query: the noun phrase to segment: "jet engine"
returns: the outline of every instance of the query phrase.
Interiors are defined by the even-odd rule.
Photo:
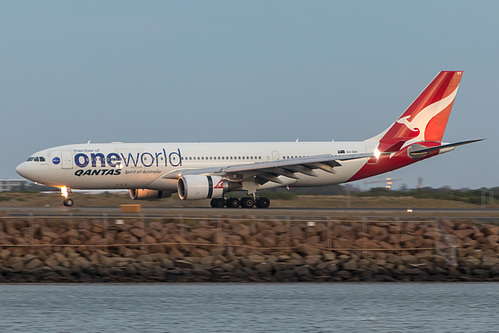
[[[162,191],[145,189],[132,189],[128,191],[131,198],[131,199],[136,200],[143,200],[159,198],[164,198],[169,197],[171,196],[171,192]]]
[[[185,175],[178,179],[177,187],[179,196],[182,200],[214,198],[222,198],[227,191],[228,193],[230,183],[218,176],[192,175]]]

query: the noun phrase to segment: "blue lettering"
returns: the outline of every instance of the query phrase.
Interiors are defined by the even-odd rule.
[[[75,163],[77,166],[82,168],[87,166],[89,163],[89,159],[87,155],[82,153],[79,153],[75,155],[74,160],[75,158]],[[83,158],[83,163],[79,160],[82,158]]]
[[[74,175],[79,177],[84,176],[101,176],[116,175],[120,175],[122,170],[118,169],[93,169],[95,170],[89,169],[85,170],[81,169],[75,171]]]
[[[156,162],[156,166],[160,166],[158,165],[159,163],[159,156],[161,156],[161,153],[157,153],[156,151],[155,156]]]
[[[168,166],[167,161],[168,160],[167,155],[165,149],[162,150],[163,154],[165,163],[165,166]]]
[[[138,152],[128,152],[126,156],[124,153],[117,154],[119,153],[112,152],[106,155],[103,153],[98,152],[94,153],[77,153],[74,157],[75,164],[80,168],[84,168],[88,166],[95,168],[99,167],[102,168],[110,167],[112,168],[121,167],[122,163],[127,167],[138,167],[142,166],[146,167],[150,167],[154,165],[159,168],[160,164],[160,159],[164,159],[164,166],[168,166],[168,164],[174,167],[182,166],[182,158],[180,149],[178,149],[169,153],[164,149],[159,152],[146,152],[142,153]],[[87,173],[83,174],[74,174],[78,176],[87,175]],[[95,172],[91,175],[98,175]]]
[[[128,159],[125,158],[123,154],[121,154],[121,158],[122,157],[126,167],[128,167],[130,164],[130,159],[136,168],[139,160],[139,153],[137,153],[137,158],[136,160],[134,159],[132,154],[130,153],[128,153]]]
[[[142,164],[146,167],[150,167],[154,162],[154,158],[153,155],[147,152],[146,152],[141,155],[141,160]],[[145,162],[144,160],[144,156],[148,157],[147,156],[147,155],[151,157],[151,161],[149,165],[146,164],[147,160],[147,157]]]
[[[111,153],[107,155],[107,162],[108,166],[113,167],[119,166],[120,165],[121,157],[116,153]]]
[[[101,163],[101,167],[105,167],[105,156],[101,153],[92,153],[91,155],[92,167],[97,167],[97,163],[96,159],[99,158],[100,158]]]
[[[177,149],[177,152],[173,152],[169,154],[169,159],[170,165],[174,166],[174,167],[183,165],[182,164],[182,160],[181,156],[180,149]]]

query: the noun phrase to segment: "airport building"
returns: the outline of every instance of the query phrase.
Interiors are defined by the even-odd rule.
[[[27,190],[30,186],[31,182],[27,180],[15,179],[0,179],[0,192],[13,191],[20,191]]]

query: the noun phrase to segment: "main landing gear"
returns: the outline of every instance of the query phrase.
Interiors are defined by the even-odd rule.
[[[255,199],[250,196],[248,197],[244,197],[240,199],[232,197],[226,199],[222,198],[213,198],[211,201],[211,207],[216,208],[221,208],[225,207],[230,208],[236,208],[240,207],[245,208],[251,208],[255,206],[258,208],[268,208],[270,205],[270,199],[263,197],[258,197]]]
[[[65,187],[61,187],[61,194],[64,198],[63,205],[69,207],[73,206],[74,202],[74,200],[69,197],[71,192],[68,188],[64,186]]]

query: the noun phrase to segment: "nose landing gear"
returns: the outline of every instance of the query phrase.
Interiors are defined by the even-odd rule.
[[[61,186],[61,196],[63,196],[65,198],[63,202],[64,206],[70,207],[73,206],[74,202],[74,200],[69,197],[71,192],[67,187],[63,186],[62,188]]]
[[[74,202],[73,199],[69,198],[65,198],[63,202],[64,206],[68,206],[69,207],[73,206]]]

